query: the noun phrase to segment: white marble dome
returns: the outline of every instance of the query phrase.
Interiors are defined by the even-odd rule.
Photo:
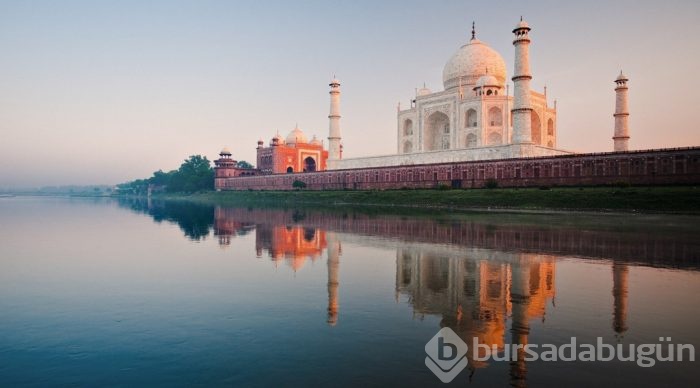
[[[307,137],[306,136],[302,130],[297,127],[299,126],[297,126],[290,132],[286,138],[285,142],[288,144],[297,144],[308,143]]]
[[[496,78],[500,85],[504,85],[506,81],[506,65],[501,55],[486,44],[477,39],[473,39],[467,44],[462,46],[450,59],[446,64],[443,71],[443,79],[444,89],[447,90],[459,87],[461,77],[461,83],[463,87],[470,88],[475,86],[478,79],[488,73]]]
[[[486,74],[486,75],[480,77],[477,82],[476,87],[499,87],[502,85],[501,84],[496,77],[490,74]]]

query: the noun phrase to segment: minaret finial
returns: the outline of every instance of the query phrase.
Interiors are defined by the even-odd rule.
[[[472,32],[471,40],[475,40],[476,39],[475,36],[475,22],[473,21],[472,25],[472,29],[471,34]]]
[[[523,21],[523,17],[521,14],[520,21]]]

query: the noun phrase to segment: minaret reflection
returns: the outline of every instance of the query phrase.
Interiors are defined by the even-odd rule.
[[[620,340],[628,329],[626,320],[627,318],[627,307],[628,285],[628,266],[614,261],[612,265],[613,281],[613,289],[612,291],[614,300],[613,317],[613,328],[615,332],[615,336]]]
[[[339,276],[339,264],[341,252],[341,247],[340,242],[333,233],[328,233],[328,246],[327,253],[328,257],[327,261],[328,275],[328,281],[327,285],[328,293],[328,314],[327,323],[331,326],[335,326],[337,322],[339,305],[338,300]]]
[[[327,289],[328,293],[327,322],[330,326],[336,326],[338,319],[339,304],[338,299],[339,277],[339,263],[342,250],[340,241],[334,233],[311,227],[259,224],[252,224],[238,222],[233,209],[216,208],[215,213],[214,232],[219,238],[219,246],[226,247],[231,244],[231,237],[236,235],[243,229],[255,228],[256,234],[255,246],[256,256],[262,258],[265,251],[276,266],[284,260],[295,272],[301,269],[308,258],[314,261],[323,255],[323,250],[327,248],[327,268],[328,274]]]
[[[555,297],[555,260],[552,256],[506,253],[480,250],[473,254],[457,256],[453,253],[435,253],[399,248],[397,254],[396,288],[399,293],[408,296],[409,303],[413,305],[414,313],[421,315],[429,314],[442,316],[441,327],[451,327],[470,347],[475,339],[481,344],[496,347],[500,353],[505,349],[505,336],[508,317],[511,318],[510,331],[512,343],[527,345],[530,328],[529,321],[535,318],[544,319],[547,303]],[[522,350],[517,362],[513,362],[510,369],[511,383],[516,386],[524,386],[527,372]],[[485,361],[476,361],[470,351],[467,356],[472,373],[477,369],[487,366]],[[484,356],[484,351],[479,349],[478,357]]]

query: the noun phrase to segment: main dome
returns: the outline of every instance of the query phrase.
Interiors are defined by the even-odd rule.
[[[501,55],[486,44],[476,39],[472,39],[469,43],[462,46],[450,59],[446,64],[443,71],[443,81],[444,89],[447,90],[459,87],[461,77],[461,83],[463,87],[471,89],[476,83],[479,78],[487,74],[492,75],[499,81],[500,85],[504,85],[506,80],[506,65]]]

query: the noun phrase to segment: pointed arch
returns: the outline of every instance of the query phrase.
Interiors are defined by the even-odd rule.
[[[426,126],[423,149],[426,151],[449,149],[450,119],[444,112],[437,111],[428,116],[426,122]]]
[[[413,135],[413,122],[411,119],[407,119],[404,121],[403,130],[403,134],[404,136],[408,136]]]
[[[491,107],[488,111],[489,123],[490,126],[494,126],[498,127],[502,126],[502,110],[498,107],[493,106],[495,107]]]
[[[477,137],[475,134],[471,133],[467,135],[466,138],[465,146],[468,148],[476,147],[477,145]]]
[[[471,108],[466,111],[465,116],[465,127],[467,128],[472,127],[476,127],[477,125],[477,112],[475,109]]]
[[[542,145],[541,130],[541,123],[540,118],[536,111],[532,109],[531,114],[531,132],[532,142],[535,144]]]

